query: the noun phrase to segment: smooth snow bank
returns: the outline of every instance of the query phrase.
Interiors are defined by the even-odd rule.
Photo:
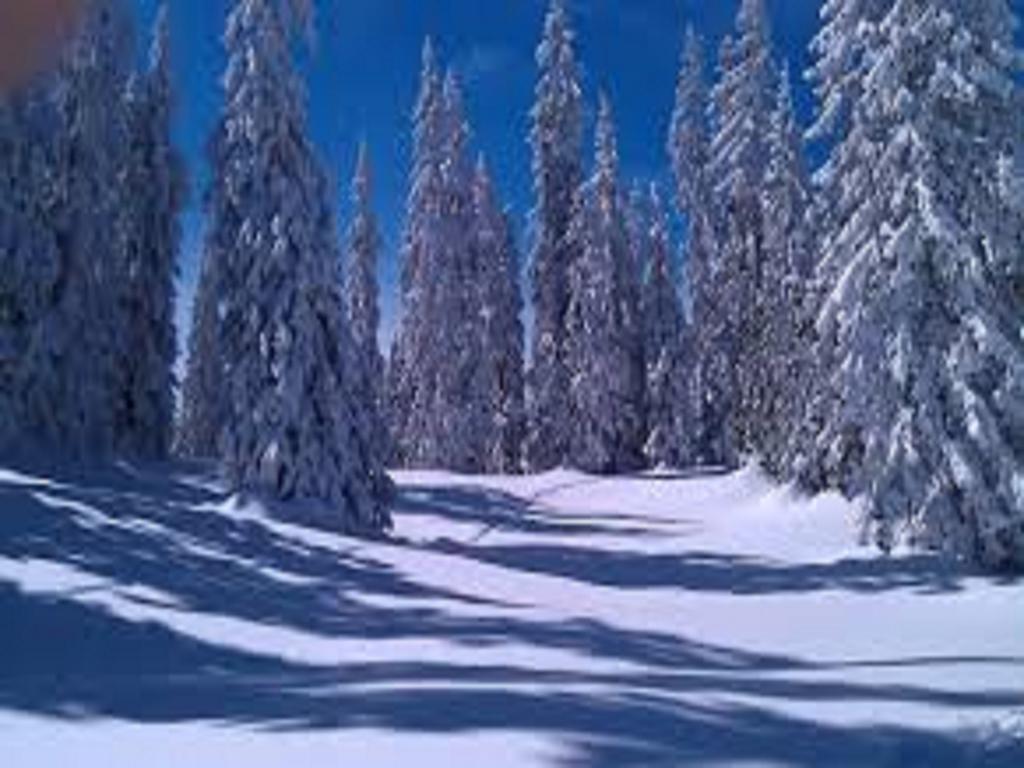
[[[89,474],[0,469],[0,744],[4,766],[55,766],[73,755],[75,766],[159,766],[404,765],[572,766],[783,765],[1024,766],[1024,587],[958,572],[934,558],[910,554],[886,560],[856,546],[856,510],[834,495],[806,501],[753,473],[599,479],[564,471],[528,478],[460,478],[441,473],[401,473],[394,540],[367,543],[304,527],[281,511],[224,497],[201,471],[176,466],[141,471],[125,467]]]

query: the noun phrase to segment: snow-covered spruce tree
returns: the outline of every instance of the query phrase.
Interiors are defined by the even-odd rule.
[[[810,45],[816,60],[810,72],[820,105],[816,120],[808,132],[808,139],[832,146],[828,159],[816,173],[807,230],[815,252],[815,271],[807,299],[808,313],[815,321],[811,328],[813,347],[808,373],[808,396],[802,419],[791,446],[790,473],[814,491],[827,487],[854,487],[863,452],[858,434],[848,426],[844,430],[836,412],[841,398],[833,375],[837,368],[838,324],[819,312],[829,293],[840,281],[853,254],[863,249],[876,249],[880,224],[874,178],[879,166],[878,149],[871,122],[860,113],[866,78],[878,49],[878,22],[893,0],[828,0],[821,10],[822,27]]]
[[[720,79],[713,92],[715,132],[712,148],[712,174],[716,182],[716,197],[721,201],[718,219],[719,267],[716,276],[718,297],[725,311],[724,331],[720,336],[728,363],[725,400],[728,404],[728,428],[732,447],[726,463],[736,463],[739,454],[756,451],[755,434],[758,429],[758,411],[765,392],[758,371],[766,339],[761,302],[765,266],[763,196],[768,157],[765,126],[769,125],[772,111],[774,74],[771,58],[767,11],[763,0],[742,0],[737,19],[737,38],[723,42],[720,59]]]
[[[680,467],[689,464],[687,436],[691,428],[686,363],[684,356],[684,319],[673,268],[669,230],[663,205],[656,186],[652,185],[649,195],[648,239],[649,247],[642,294],[642,308],[644,317],[646,365],[646,434],[644,454],[650,467]]]
[[[519,282],[519,266],[512,228],[507,216],[501,209],[485,162],[482,156],[478,162],[474,179],[473,196],[475,219],[474,233],[481,299],[483,343],[479,373],[483,404],[487,421],[484,426],[486,471],[499,474],[514,474],[522,470],[522,444],[526,428],[524,394],[524,329],[522,323],[523,302]]]
[[[435,407],[440,417],[432,441],[441,448],[437,466],[455,471],[475,474],[484,470],[486,433],[491,427],[487,404],[487,392],[482,388],[480,374],[484,356],[484,341],[479,268],[474,240],[475,218],[473,195],[473,165],[468,151],[470,131],[465,115],[461,85],[453,72],[448,71],[443,86],[443,151],[442,174],[443,190],[439,237],[440,260],[432,277],[436,301],[432,320],[436,378]]]
[[[634,332],[634,337],[629,345],[632,356],[631,371],[637,383],[637,395],[643,424],[639,442],[641,453],[646,442],[647,428],[647,351],[645,347],[647,339],[644,311],[644,283],[653,245],[651,241],[651,222],[653,215],[650,198],[641,181],[635,180],[631,183],[628,194],[622,196],[623,214],[630,258],[623,268],[626,280],[624,294],[624,314],[628,325]]]
[[[22,416],[18,386],[18,380],[27,340],[32,331],[33,317],[45,303],[36,288],[42,282],[33,280],[31,255],[21,245],[26,229],[24,202],[19,199],[17,182],[23,153],[27,153],[28,133],[20,123],[17,106],[11,98],[0,102],[0,450],[6,451],[16,442]]]
[[[119,354],[128,344],[123,292],[126,282],[124,228],[121,224],[127,191],[122,183],[128,135],[124,96],[134,56],[130,10],[119,0],[102,0],[91,4],[82,25],[60,65],[54,92],[58,123],[52,216],[60,270],[51,298],[53,306],[44,331],[52,365],[34,383],[41,388],[33,395],[40,407],[50,408],[51,441],[60,450],[92,458],[110,455],[115,449]]]
[[[763,394],[756,406],[753,436],[755,446],[766,469],[777,476],[788,474],[792,436],[799,428],[807,395],[811,340],[807,313],[808,289],[812,267],[811,243],[807,235],[807,219],[810,197],[801,134],[794,113],[788,68],[784,68],[780,80],[775,109],[768,132],[769,158],[764,191],[764,241],[765,261],[759,304],[764,313],[761,319],[765,333],[753,373]]]
[[[228,56],[221,149],[226,160],[224,175],[213,182],[220,187],[221,206],[214,210],[214,230],[233,235],[232,245],[216,253],[223,261],[215,270],[221,307],[219,340],[229,411],[222,444],[227,475],[234,489],[266,492],[281,500],[301,500],[323,504],[339,529],[372,534],[391,524],[386,506],[389,484],[364,416],[375,409],[373,400],[360,396],[361,369],[344,316],[338,243],[325,180],[306,134],[303,91],[292,61],[290,25],[278,0],[238,0],[229,17],[225,40]]]
[[[1024,358],[1021,242],[1024,220],[1002,192],[998,169],[1005,152],[1013,150],[1019,59],[1014,59],[1012,12],[1005,0],[896,0],[878,28],[880,44],[854,121],[866,121],[878,143],[880,160],[867,215],[854,215],[852,229],[863,221],[882,221],[871,248],[846,251],[845,268],[823,307],[823,319],[840,327],[835,377],[840,398],[838,434],[850,426],[864,446],[860,490],[866,491],[867,528],[884,549],[903,539],[975,559],[992,568],[1024,568]]]
[[[631,408],[639,414],[639,430],[636,434],[633,449],[638,455],[642,455],[646,436],[646,357],[642,286],[652,246],[650,224],[653,212],[641,184],[636,181],[627,197],[622,197],[623,213],[627,236],[629,258],[618,265],[625,342],[629,353],[629,367],[626,373],[630,378]]]
[[[533,170],[536,205],[531,217],[531,278],[534,313],[532,360],[528,376],[528,403],[529,425],[525,448],[526,465],[535,472],[550,469],[566,461],[572,414],[570,408],[570,374],[567,360],[566,315],[569,303],[569,272],[576,256],[569,233],[572,217],[573,199],[582,179],[582,96],[579,70],[574,50],[574,37],[564,0],[551,0],[537,57],[540,73],[533,110],[530,140],[533,151]]]
[[[464,472],[478,472],[483,470],[486,416],[480,379],[483,338],[478,269],[474,239],[473,172],[468,157],[469,130],[464,114],[460,83],[450,73],[441,84],[431,46],[428,41],[414,126],[415,149],[406,224],[403,275],[402,316],[392,355],[389,390],[394,436],[399,461],[408,466],[435,467]]]
[[[820,105],[815,120],[807,132],[808,141],[829,144],[835,150],[847,137],[853,125],[854,112],[863,92],[863,80],[870,68],[872,52],[876,46],[874,39],[877,22],[892,4],[892,0],[826,0],[820,12],[821,28],[811,41],[810,49],[815,61],[808,73]],[[841,226],[848,212],[844,210],[842,188],[857,163],[856,155],[833,151],[815,175],[814,219],[820,232],[825,235]]]
[[[368,148],[365,142],[360,144],[356,169],[352,185],[353,218],[349,228],[347,242],[345,294],[349,328],[353,337],[355,348],[361,358],[361,367],[366,373],[366,387],[370,397],[376,402],[378,412],[383,414],[384,402],[384,360],[380,350],[378,335],[380,326],[379,287],[377,275],[380,240],[379,230],[372,206],[372,174]],[[386,429],[381,429],[373,436],[381,441],[380,451],[389,454]]]
[[[624,265],[632,264],[623,203],[618,181],[618,158],[612,112],[608,100],[602,95],[596,133],[596,166],[593,176],[577,193],[570,235],[579,254],[570,271],[570,300],[568,314],[568,359],[571,376],[570,392],[572,415],[568,459],[573,466],[588,472],[609,473],[634,470],[642,465],[643,414],[631,368],[634,352],[629,346],[635,340],[625,310]]]
[[[403,259],[401,275],[401,317],[393,343],[387,374],[388,419],[395,463],[405,466],[428,466],[436,464],[438,453],[428,437],[435,432],[432,394],[434,387],[432,367],[436,363],[434,330],[429,323],[433,308],[433,274],[439,259],[439,238],[443,191],[442,174],[443,152],[443,109],[442,86],[431,41],[427,39],[424,46],[420,90],[413,120],[414,147],[403,239]]]
[[[53,397],[60,351],[52,345],[53,323],[57,320],[54,294],[61,270],[54,228],[56,117],[47,82],[39,82],[0,100],[0,451],[5,453],[42,448],[47,443],[60,443],[61,434]]]
[[[687,397],[689,410],[694,418],[686,437],[686,453],[695,464],[724,465],[732,461],[732,451],[726,426],[731,396],[731,364],[725,344],[726,307],[719,299],[721,265],[717,254],[714,199],[710,169],[710,140],[708,123],[709,97],[705,81],[705,56],[702,41],[691,26],[686,33],[668,144],[668,149],[676,185],[676,204],[686,223],[685,269],[690,298],[691,316],[686,335],[690,373]]]
[[[126,343],[118,349],[119,358],[115,414],[115,440],[119,453],[146,458],[162,458],[168,453],[172,437],[174,410],[173,368],[177,350],[174,322],[174,282],[177,271],[177,255],[180,236],[178,218],[184,201],[185,189],[184,165],[171,144],[170,127],[172,104],[168,7],[162,5],[154,31],[149,72],[132,80],[128,95],[128,147],[123,184],[127,194],[122,214],[125,262],[122,301]]]

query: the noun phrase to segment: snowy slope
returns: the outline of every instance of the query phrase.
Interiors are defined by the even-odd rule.
[[[291,512],[225,498],[200,467],[123,468],[87,473],[0,470],[0,744],[3,766],[101,766],[220,766],[442,766],[911,765],[1024,765],[1024,586],[962,574],[931,558],[907,554],[887,561],[855,546],[854,509],[835,497],[802,501],[749,471],[729,476],[596,479],[564,472],[519,479],[465,479],[437,473],[403,473],[393,541],[367,543],[296,525]]]

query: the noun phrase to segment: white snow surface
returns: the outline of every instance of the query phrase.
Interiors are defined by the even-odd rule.
[[[972,574],[931,557],[909,552],[886,559],[856,544],[856,508],[833,495],[808,501],[754,472],[603,479],[562,471],[524,478],[465,478],[442,473],[395,473],[400,488],[392,539],[369,543],[302,525],[301,510],[226,497],[202,466],[121,467],[98,472],[0,467],[0,750],[5,767],[62,765],[159,768],[163,766],[527,766],[1024,766],[1024,584]]]

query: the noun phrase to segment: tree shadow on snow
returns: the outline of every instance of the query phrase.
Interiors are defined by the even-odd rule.
[[[830,591],[877,593],[900,589],[930,594],[960,590],[963,572],[938,558],[926,555],[887,559],[883,558],[849,559],[819,564],[785,564],[741,556],[692,550],[683,554],[650,554],[557,544],[467,544],[446,540],[435,545],[439,551],[514,570],[565,578],[592,585],[624,589],[675,589],[695,592],[752,595]]]
[[[372,728],[445,735],[487,730],[544,734],[570,748],[560,765],[607,768],[753,761],[801,766],[1020,765],[1015,746],[980,755],[958,737],[900,728],[823,725],[743,700],[777,703],[918,702],[968,713],[973,709],[1020,705],[1020,688],[967,693],[918,687],[815,679],[807,674],[841,667],[705,644],[669,635],[632,631],[593,621],[522,618],[513,611],[446,611],[445,605],[504,608],[487,600],[420,584],[362,552],[352,539],[289,536],[287,528],[210,511],[225,501],[213,485],[165,469],[149,472],[123,467],[100,472],[52,473],[44,479],[0,480],[0,559],[26,564],[43,561],[67,564],[91,575],[87,592],[55,589],[30,594],[0,579],[0,708],[80,721],[104,718],[143,723],[213,722],[273,730]],[[753,593],[834,588],[871,589],[876,580],[893,586],[894,575],[859,573],[852,567],[776,574],[768,564],[739,563],[698,554],[674,569],[653,556],[608,555],[584,548],[493,548],[438,544],[442,553],[625,588],[659,585],[711,590],[746,589]],[[399,661],[319,666],[237,646],[229,630],[203,640],[174,619],[238,620],[299,633],[313,641],[423,638],[451,645],[451,662]],[[401,502],[478,517],[482,525],[522,526],[529,532],[579,534],[581,526],[546,519],[535,508],[504,494],[463,489],[415,490]],[[459,648],[507,645],[535,651],[562,651],[582,663],[543,671],[513,664],[459,664]],[[878,666],[1003,664],[1024,666],[1024,659],[879,659]],[[105,606],[106,593],[139,608],[146,620],[133,620]],[[383,608],[374,604],[373,595],[402,599]]]
[[[543,503],[546,497],[567,489],[603,482],[601,478],[586,478],[549,489],[531,498],[523,498],[498,489],[474,485],[442,487],[409,485],[401,490],[396,505],[402,516],[446,517],[460,522],[481,525],[481,532],[473,541],[480,540],[493,531],[499,529],[534,535],[564,538],[607,535],[642,537],[658,535],[651,526],[671,526],[681,531],[691,525],[633,513],[614,513],[602,511],[598,516],[550,509]]]
[[[565,578],[587,584],[625,589],[658,588],[751,595],[829,591],[879,593],[894,590],[911,590],[926,594],[960,591],[964,577],[981,575],[943,557],[926,553],[899,557],[867,556],[822,563],[792,564],[733,554],[694,550],[683,553],[653,554],[622,549],[610,550],[584,541],[587,536],[607,535],[628,537],[670,535],[676,539],[696,524],[628,513],[602,513],[588,516],[556,510],[490,488],[465,486],[448,488],[412,488],[401,494],[401,510],[443,516],[483,525],[481,533],[468,541],[440,540],[431,545],[438,551],[518,571]],[[505,532],[538,535],[553,534],[553,543],[489,544],[487,534],[499,529]],[[992,579],[992,583],[1013,586],[1015,579]]]

